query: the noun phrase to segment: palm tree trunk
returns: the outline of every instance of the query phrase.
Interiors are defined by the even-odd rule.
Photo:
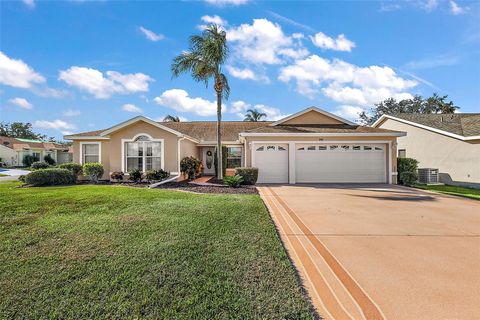
[[[222,94],[221,85],[219,89],[217,84],[215,90],[216,88],[217,96],[217,160],[218,158],[217,165],[218,165],[217,172],[217,179],[221,180],[222,178],[223,180],[223,161],[222,157],[223,151],[222,153],[221,134],[221,129],[222,107]]]

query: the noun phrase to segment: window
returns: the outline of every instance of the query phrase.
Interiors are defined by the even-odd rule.
[[[127,172],[133,169],[138,169],[142,171],[153,170],[151,169],[157,170],[162,169],[162,142],[156,141],[152,141],[149,137],[141,135],[132,142],[125,142],[125,152],[126,170]]]
[[[360,146],[353,146],[352,149],[353,150],[357,151],[362,149],[361,148]]]
[[[344,146],[341,146],[342,149],[348,151],[350,148],[350,146],[346,145],[342,145]]]
[[[364,150],[372,150],[372,147],[370,146],[364,146]]]
[[[310,146],[306,149],[309,150],[315,150],[315,146]]]
[[[39,161],[41,160],[41,153],[39,152],[32,152],[32,156],[36,158],[38,162]]]
[[[262,147],[257,148],[256,151],[264,151],[264,146],[260,146]]]
[[[338,145],[331,145],[330,147],[330,151],[331,149],[332,151],[337,149],[338,147]]]
[[[319,146],[318,149],[319,151],[323,151],[327,150],[327,146]]]
[[[278,146],[278,151],[286,151],[286,149],[284,147],[280,146]]]
[[[242,152],[242,148],[240,147],[228,147],[227,150],[227,168],[234,168],[241,167]]]
[[[82,164],[88,163],[91,162],[100,162],[100,145],[97,143],[86,143],[81,145],[82,151]]]
[[[398,152],[398,158],[406,158],[406,150],[404,149],[399,149]]]

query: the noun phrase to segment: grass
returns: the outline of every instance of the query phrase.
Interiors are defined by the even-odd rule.
[[[5,177],[9,175],[3,174],[0,173],[0,177]]]
[[[480,189],[476,189],[463,187],[444,185],[416,185],[415,187],[422,189],[448,194],[460,196],[478,200],[480,200]]]
[[[19,182],[2,182],[0,186],[0,286],[2,292],[0,302],[0,318],[83,318],[218,319],[236,318],[241,319],[312,319],[311,310],[261,199],[256,195],[202,195],[166,190],[139,189],[120,186],[80,186],[33,188],[15,188]]]

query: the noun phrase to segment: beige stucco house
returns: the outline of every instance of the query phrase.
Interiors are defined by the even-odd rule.
[[[406,133],[391,130],[361,126],[315,107],[312,107],[275,122],[222,121],[222,142],[228,149],[227,166],[230,173],[236,166],[259,167],[259,183],[308,183],[321,182],[396,183],[396,139]],[[117,171],[127,172],[131,169],[138,168],[142,171],[161,168],[173,175],[179,175],[179,164],[182,157],[195,156],[203,162],[205,175],[214,175],[213,156],[216,140],[216,121],[180,122],[156,122],[142,116],[138,116],[108,129],[81,133],[65,136],[64,139],[73,140],[74,161],[79,163],[92,162],[101,162],[106,170],[104,178],[108,178],[110,172]]]
[[[417,159],[419,163],[419,168],[438,168],[441,182],[457,185],[480,186],[480,114],[465,113],[463,114],[412,114],[384,115],[374,123],[373,127],[407,132],[407,135],[398,139],[397,153],[399,157],[407,157]]]
[[[26,155],[31,155],[37,157],[41,162],[46,155],[50,155],[58,164],[72,161],[72,149],[67,145],[37,140],[0,136],[0,162],[8,166],[23,166],[23,160]]]

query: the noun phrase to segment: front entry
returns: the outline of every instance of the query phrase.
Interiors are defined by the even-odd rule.
[[[214,160],[214,156],[215,148],[211,147],[205,147],[204,149],[203,147],[202,160],[204,168],[204,171],[203,171],[205,175],[214,175],[215,173]]]

